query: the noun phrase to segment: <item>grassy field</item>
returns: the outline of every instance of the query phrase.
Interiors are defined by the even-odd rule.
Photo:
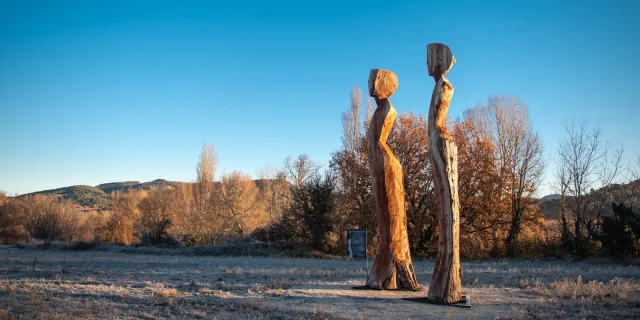
[[[0,319],[349,319],[487,319],[504,318],[527,319],[640,318],[640,266],[604,262],[582,262],[506,260],[471,261],[463,263],[463,291],[472,296],[472,310],[414,302],[404,299],[426,297],[433,266],[433,260],[413,261],[418,280],[426,290],[417,292],[353,290],[353,286],[363,286],[366,275],[365,262],[345,260],[164,255],[125,253],[109,247],[102,250],[81,251],[47,250],[0,245]]]

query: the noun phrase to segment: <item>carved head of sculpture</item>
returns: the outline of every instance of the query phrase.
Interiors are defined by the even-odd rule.
[[[450,71],[454,64],[455,64],[456,60],[450,49],[446,44],[438,43],[427,44],[427,61],[428,71],[429,75],[434,77],[437,80],[443,75]]]
[[[392,71],[379,69],[372,69],[369,76],[368,83],[369,95],[378,99],[385,99],[389,97],[394,94],[397,89],[398,85],[398,79],[396,75]]]

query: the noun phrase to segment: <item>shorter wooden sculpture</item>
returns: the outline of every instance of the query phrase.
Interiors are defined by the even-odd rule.
[[[366,283],[369,288],[378,289],[405,289],[418,290],[419,286],[416,280],[409,249],[404,198],[403,175],[402,167],[386,143],[388,137],[394,123],[397,113],[393,106],[388,99],[396,90],[398,86],[397,76],[393,72],[386,70],[372,69],[368,81],[369,95],[375,98],[377,106],[371,120],[367,135],[369,168],[377,216],[378,234],[379,240],[376,255]]]

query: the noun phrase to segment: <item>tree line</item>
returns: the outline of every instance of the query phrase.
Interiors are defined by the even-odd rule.
[[[0,197],[0,227],[22,225],[31,235],[45,241],[93,241],[123,244],[215,245],[238,239],[254,241],[286,241],[332,254],[346,253],[346,228],[364,228],[368,230],[369,254],[373,255],[377,234],[365,139],[374,104],[370,98],[363,99],[361,90],[354,86],[349,107],[342,115],[343,132],[342,146],[331,155],[330,165],[324,168],[305,155],[285,159],[280,168],[265,166],[254,181],[247,173],[235,171],[216,179],[217,158],[213,145],[205,144],[196,167],[196,181],[170,187],[111,192],[112,207],[107,210],[87,212],[61,197],[35,195],[19,198]],[[640,254],[640,219],[637,209],[639,181],[637,169],[624,160],[622,148],[613,150],[603,138],[601,130],[578,120],[565,122],[565,136],[553,158],[544,158],[544,145],[530,118],[527,105],[519,98],[493,95],[487,101],[465,111],[461,119],[449,120],[447,124],[458,148],[461,234],[461,255],[471,258],[566,255],[585,257],[603,254],[617,257]],[[434,187],[429,160],[427,121],[424,116],[410,112],[399,114],[387,142],[402,165],[410,249],[415,256],[434,256],[437,250],[438,231]],[[549,220],[541,213],[538,199],[545,170],[552,160],[556,166],[553,187],[559,195],[560,220]],[[636,181],[622,186],[616,183]]]
[[[47,244],[55,240],[66,241],[93,241],[128,245],[137,243],[152,244],[179,244],[186,245],[222,243],[231,239],[248,235],[258,228],[263,227],[278,219],[288,186],[284,176],[272,168],[266,167],[262,169],[260,179],[254,180],[246,173],[236,171],[223,175],[219,181],[215,181],[217,158],[212,145],[204,144],[197,167],[197,181],[193,183],[179,183],[174,187],[152,188],[148,190],[132,189],[125,191],[113,191],[110,195],[112,205],[106,210],[88,210],[62,197],[39,194],[9,198],[4,195],[0,196],[0,227],[22,225],[33,237],[41,239]]]

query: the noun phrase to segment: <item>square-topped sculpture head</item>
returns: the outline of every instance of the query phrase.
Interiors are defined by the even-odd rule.
[[[454,64],[455,64],[456,60],[450,49],[446,44],[438,43],[427,44],[427,61],[428,71],[429,75],[434,77],[437,80],[443,75],[450,71]]]
[[[379,69],[372,69],[370,72],[370,76],[368,80],[369,95],[378,99],[385,99],[389,97],[394,94],[397,89],[398,85],[398,79],[396,75],[392,71]]]

